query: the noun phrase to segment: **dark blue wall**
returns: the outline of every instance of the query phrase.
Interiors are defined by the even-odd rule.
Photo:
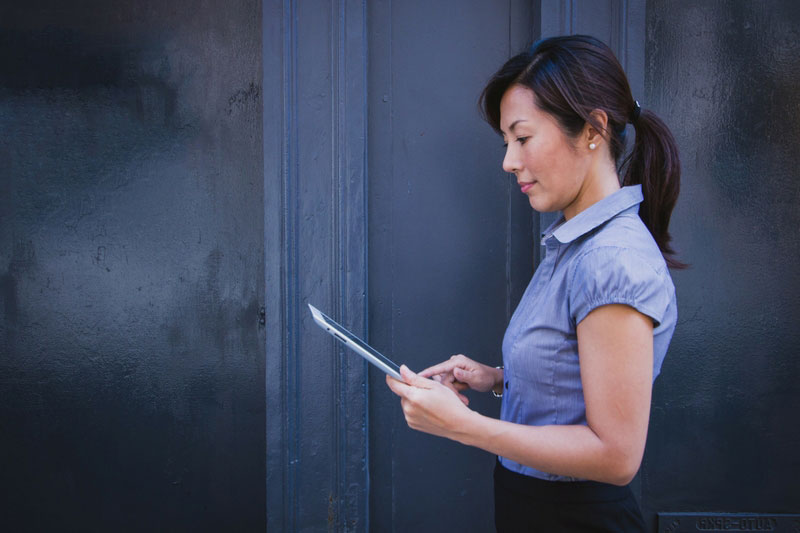
[[[506,59],[532,38],[533,13],[529,2],[472,1],[466,10],[460,0],[447,1],[375,2],[370,4],[369,135],[370,158],[369,251],[370,340],[416,371],[461,352],[492,366],[502,364],[500,348],[505,326],[531,276],[533,259],[533,213],[510,176],[502,171],[502,139],[478,116],[477,99],[486,81]],[[380,372],[370,372],[370,524],[374,531],[490,531],[493,527],[492,469],[495,459],[489,453],[408,429],[397,398],[389,391]],[[500,401],[487,394],[471,395],[471,408],[498,417]]]
[[[800,180],[797,162],[800,143],[800,36],[800,4],[786,0],[766,3],[740,1],[647,3],[646,96],[642,104],[660,113],[677,137],[683,165],[682,191],[673,219],[673,234],[682,258],[693,265],[689,270],[674,273],[680,316],[673,343],[655,388],[650,432],[642,474],[642,502],[647,513],[666,511],[800,512],[800,419],[797,412],[800,405],[800,328],[796,325],[800,314]]]
[[[259,1],[201,4],[180,0],[149,1],[5,2],[0,10],[0,386],[0,519],[4,530],[144,531],[149,530],[263,530],[265,523],[264,335],[257,314],[264,301],[263,193],[261,127],[261,37]]]

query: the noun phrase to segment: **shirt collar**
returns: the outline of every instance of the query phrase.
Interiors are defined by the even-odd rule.
[[[565,223],[563,215],[546,229],[542,235],[543,243],[552,236],[563,244],[568,243],[596,228],[617,215],[635,206],[638,214],[638,206],[643,200],[641,185],[625,186],[592,205]]]

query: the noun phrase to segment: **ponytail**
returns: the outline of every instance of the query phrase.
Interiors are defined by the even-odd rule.
[[[671,215],[680,190],[680,163],[677,145],[668,127],[653,113],[647,110],[642,110],[638,117],[634,117],[635,139],[634,146],[621,167],[625,169],[622,186],[641,184],[644,199],[640,207],[639,215],[656,242],[664,257],[668,267],[675,269],[687,268],[686,264],[679,261],[674,257],[675,253],[670,244],[671,236],[668,230]]]

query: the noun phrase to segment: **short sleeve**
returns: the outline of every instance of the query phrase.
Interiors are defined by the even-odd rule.
[[[576,325],[582,321],[592,310],[605,305],[614,304],[625,304],[650,317],[656,326],[661,323],[670,301],[671,295],[666,271],[660,272],[637,251],[619,247],[608,246],[590,250],[578,257],[570,274],[569,299],[570,315]]]

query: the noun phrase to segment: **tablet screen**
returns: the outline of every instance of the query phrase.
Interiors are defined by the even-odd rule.
[[[370,362],[385,372],[400,380],[399,366],[376,350],[344,327],[311,305],[308,304],[317,323],[340,341],[361,355]],[[317,319],[321,319],[322,323]]]

